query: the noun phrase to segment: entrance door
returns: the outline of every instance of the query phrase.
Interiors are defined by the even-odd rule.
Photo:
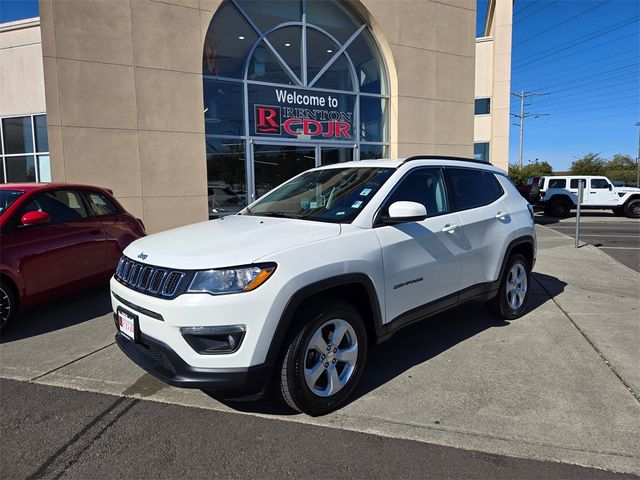
[[[302,172],[316,166],[316,148],[312,145],[289,145],[261,144],[253,143],[253,167],[255,200],[280,184]]]

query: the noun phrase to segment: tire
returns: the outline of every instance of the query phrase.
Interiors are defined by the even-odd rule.
[[[627,202],[624,207],[624,211],[625,215],[629,218],[640,218],[640,200],[638,197]]]
[[[572,205],[570,201],[564,198],[559,198],[550,200],[549,207],[550,215],[559,218],[564,218],[569,216],[571,212]]]
[[[617,207],[612,209],[614,215],[619,216],[625,216],[624,207]]]
[[[6,282],[2,281],[0,284],[0,330],[5,330],[16,315],[18,308],[17,298],[12,287]]]
[[[291,408],[312,416],[324,415],[343,406],[358,384],[364,369],[367,352],[367,333],[362,317],[351,305],[339,299],[325,298],[320,302],[316,302],[301,310],[294,320],[294,324],[298,326],[297,334],[288,340],[280,371],[280,392],[283,399]],[[333,337],[337,327],[342,334],[335,344]]]
[[[506,320],[512,320],[521,317],[526,311],[530,295],[531,279],[531,272],[529,263],[523,255],[519,254],[514,254],[509,257],[496,297],[488,302],[488,307],[493,313]]]

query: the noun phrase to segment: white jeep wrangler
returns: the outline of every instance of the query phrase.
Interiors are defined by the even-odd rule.
[[[572,209],[576,208],[578,201],[578,193],[580,182],[584,185],[582,209],[611,209],[615,214],[620,216],[625,215],[631,218],[640,218],[640,189],[632,187],[615,187],[608,178],[601,176],[546,176],[540,178],[538,185],[540,193],[540,204],[547,214],[557,217],[565,217],[569,215]]]
[[[308,170],[278,187],[237,214],[152,235],[136,241],[126,248],[111,282],[111,295],[117,329],[116,343],[137,364],[170,385],[203,389],[225,398],[262,395],[273,383],[290,407],[317,416],[344,405],[364,371],[368,347],[389,338],[398,329],[469,300],[485,300],[496,314],[508,320],[522,316],[527,308],[536,249],[532,209],[500,169],[471,160],[442,157],[415,157],[402,161],[383,160],[343,163]]]

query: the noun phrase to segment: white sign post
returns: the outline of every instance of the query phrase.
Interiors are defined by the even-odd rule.
[[[585,184],[585,181],[579,179],[578,198],[577,204],[576,223],[575,244],[575,248],[579,248],[580,226],[581,205],[583,201],[583,197]]]

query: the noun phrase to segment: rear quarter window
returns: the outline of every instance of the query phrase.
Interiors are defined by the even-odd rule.
[[[483,173],[491,194],[492,194],[493,200],[496,200],[504,195],[504,190],[501,185],[499,181],[493,173],[485,171]]]
[[[562,188],[566,188],[566,179],[550,179],[549,182],[548,187],[549,189],[553,188],[557,188],[561,189]]]

